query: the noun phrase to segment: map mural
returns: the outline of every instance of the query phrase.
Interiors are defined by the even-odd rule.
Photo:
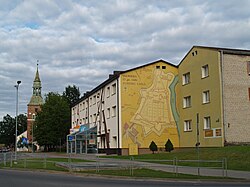
[[[155,141],[159,148],[164,146],[168,138],[177,146],[179,145],[178,130],[178,126],[177,122],[178,114],[176,109],[175,86],[178,81],[176,81],[177,69],[172,66],[168,66],[164,63],[160,63],[156,68],[155,64],[136,69],[132,71],[122,74],[121,84],[122,94],[122,122],[123,126],[122,131],[122,142],[124,147],[131,147],[148,148],[151,141]]]

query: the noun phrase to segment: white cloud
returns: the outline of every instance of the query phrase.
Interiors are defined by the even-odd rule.
[[[119,0],[97,1],[65,0],[46,1],[34,0],[15,0],[11,1],[0,0],[0,42],[0,98],[0,115],[2,116],[8,113],[15,115],[15,90],[13,86],[17,80],[22,80],[20,87],[20,112],[25,113],[32,91],[32,83],[35,75],[37,59],[39,59],[39,69],[44,93],[51,91],[62,92],[67,85],[74,84],[80,87],[81,92],[92,89],[106,79],[115,70],[124,70],[156,60],[161,59],[177,64],[189,49],[194,45],[216,46],[238,48],[250,48],[250,21],[248,9],[250,2],[246,0],[239,2],[230,0],[226,1],[206,1],[190,0],[186,1],[172,0],[168,1],[144,0],[129,0],[125,1]]]

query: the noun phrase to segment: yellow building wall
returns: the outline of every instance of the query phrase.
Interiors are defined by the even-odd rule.
[[[129,154],[138,154],[137,148],[148,148],[152,140],[157,144],[158,148],[163,147],[169,138],[175,147],[179,147],[178,121],[179,117],[177,109],[177,105],[176,95],[178,79],[178,72],[177,68],[164,62],[160,61],[155,63],[132,70],[121,74],[121,114],[122,148],[126,148],[129,149]]]
[[[200,147],[223,146],[223,131],[222,104],[221,95],[220,60],[220,55],[217,50],[195,47],[187,54],[187,55],[179,66],[179,79],[180,81],[178,85],[179,93],[179,100],[180,122],[180,147],[194,147],[197,142],[197,114],[199,114],[199,131]],[[210,102],[206,104],[202,104],[202,93],[208,89],[210,93]],[[204,130],[204,117],[210,116],[211,120],[211,130]],[[182,75],[190,71],[190,83],[182,86]],[[183,108],[183,98],[190,95],[191,97],[191,107],[187,108]],[[209,76],[205,78],[202,78],[201,68],[208,63],[209,71]],[[184,131],[184,120],[192,120],[192,130],[187,132]]]

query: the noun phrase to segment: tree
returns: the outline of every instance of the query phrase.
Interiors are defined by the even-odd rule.
[[[72,86],[68,85],[65,89],[64,93],[63,91],[63,96],[66,97],[69,104],[70,105],[71,105],[77,101],[79,100],[80,96],[80,94],[79,87],[77,87],[74,85]]]
[[[11,117],[8,113],[7,115],[3,117],[3,121],[0,122],[0,142],[1,144],[5,144],[7,146],[14,146],[15,144],[15,132],[16,122],[16,118]],[[27,127],[27,119],[26,115],[22,114],[18,115],[18,120],[17,125],[18,123],[17,130],[17,135],[19,135],[25,131],[26,131]]]
[[[37,114],[34,125],[34,140],[37,141],[40,146],[44,146],[45,150],[52,151],[50,150],[55,150],[56,146],[60,146],[60,140],[62,144],[65,143],[66,136],[69,132],[70,126],[70,108],[68,104],[68,102],[65,97],[60,95],[56,93],[51,92],[46,95],[45,102],[41,107],[41,111]]]
[[[170,139],[168,139],[165,145],[165,150],[169,152],[172,152],[170,151],[174,150],[173,144],[172,143]]]
[[[153,153],[154,155],[154,152],[158,150],[158,148],[154,141],[152,141],[149,147],[150,149]]]

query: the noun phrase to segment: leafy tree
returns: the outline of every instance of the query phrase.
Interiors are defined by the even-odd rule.
[[[68,85],[65,89],[64,93],[63,91],[63,96],[66,97],[69,104],[70,105],[71,105],[77,101],[80,97],[80,94],[79,87],[77,87],[74,85],[72,86]]]
[[[165,145],[165,150],[169,152],[172,152],[170,151],[174,150],[173,144],[172,143],[170,139],[168,139]]]
[[[149,147],[150,149],[153,153],[154,155],[154,152],[158,150],[158,148],[154,141],[152,141]]]
[[[65,142],[66,136],[69,132],[70,126],[70,108],[68,103],[65,97],[60,95],[56,93],[51,92],[46,95],[45,102],[41,107],[41,111],[37,114],[34,125],[34,140],[37,141],[40,146],[44,146],[46,150],[50,151],[51,150],[55,150],[56,146],[59,146],[61,140],[63,145]]]
[[[0,121],[0,142],[1,144],[5,144],[7,146],[14,146],[15,144],[15,132],[16,122],[16,118],[11,117],[8,113],[7,115],[3,117],[3,121]],[[17,135],[19,135],[25,131],[26,131],[27,127],[27,119],[26,115],[22,114],[21,113],[18,117],[18,120],[17,125],[18,123],[17,130]]]

